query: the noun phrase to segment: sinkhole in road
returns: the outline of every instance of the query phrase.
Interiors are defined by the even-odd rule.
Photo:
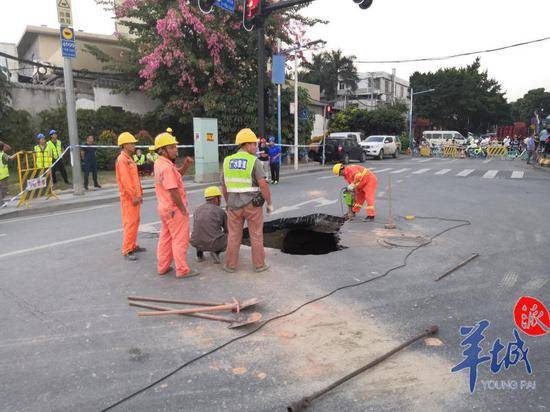
[[[264,223],[264,246],[269,248],[280,249],[284,254],[297,255],[322,255],[345,249],[340,245],[339,230],[345,222],[345,218],[323,214],[314,214],[305,216],[278,219]],[[243,234],[243,244],[250,245],[250,238],[248,229],[244,229]]]

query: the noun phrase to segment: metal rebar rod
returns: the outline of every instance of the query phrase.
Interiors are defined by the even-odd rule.
[[[457,265],[452,268],[436,279],[435,280],[435,281],[439,281],[465,265],[479,256],[479,254],[475,253],[474,254]]]
[[[222,316],[205,314],[196,313],[192,314],[181,314],[184,316],[194,317],[199,318],[211,320],[222,321],[222,322],[231,323],[236,322],[236,320],[231,318]],[[169,311],[174,309],[172,308],[153,305],[142,304],[133,302],[129,302],[130,306],[154,310],[159,311]]]
[[[407,347],[421,339],[434,334],[438,332],[438,326],[433,325],[429,328],[419,335],[409,340],[357,370],[349,374],[323,389],[308,397],[303,398],[299,401],[294,403],[287,408],[287,412],[299,412],[304,410],[311,405],[312,401],[318,398],[367,370],[375,366]]]
[[[162,303],[183,304],[187,305],[204,306],[218,306],[226,303],[216,302],[192,301],[177,300],[148,297],[136,296],[128,296],[128,300],[138,301],[155,302]]]

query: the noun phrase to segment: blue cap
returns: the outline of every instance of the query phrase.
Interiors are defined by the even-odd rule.
[[[36,136],[37,139],[45,138],[44,134],[40,133],[39,132]]]
[[[50,130],[49,135],[50,136],[54,135],[52,134],[57,134],[56,130],[52,130],[54,129]]]
[[[269,137],[269,142],[275,142],[275,137]]]

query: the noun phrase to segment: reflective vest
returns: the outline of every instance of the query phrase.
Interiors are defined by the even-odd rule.
[[[52,165],[52,157],[51,152],[49,149],[48,145],[43,149],[39,146],[41,145],[37,145],[33,148],[36,153],[36,162],[35,167],[39,169],[48,168]]]
[[[0,151],[0,180],[3,180],[9,177],[9,173],[8,164],[6,163],[4,163],[4,152],[2,151]]]
[[[63,152],[62,150],[62,146],[61,142],[58,138],[55,144],[51,141],[51,140],[47,142],[46,146],[49,150],[54,160],[57,160]]]
[[[138,156],[134,154],[133,157],[134,162],[138,165],[143,165],[145,162],[145,155],[142,154],[139,158]]]
[[[155,163],[159,156],[157,153],[149,153],[148,155],[147,153],[147,158],[150,162]]]
[[[257,159],[256,156],[241,151],[225,158],[223,167],[224,179],[225,185],[229,193],[236,193],[259,192],[259,187],[253,187],[253,178],[252,178],[254,166]]]

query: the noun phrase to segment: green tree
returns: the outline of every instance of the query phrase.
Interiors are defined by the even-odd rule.
[[[357,90],[357,86],[359,79],[356,68],[353,62],[356,56],[344,56],[341,50],[333,50],[313,55],[311,62],[305,62],[303,66],[306,72],[301,75],[301,79],[306,82],[320,85],[321,92],[326,100],[331,101],[335,100],[337,96],[338,85],[341,81],[345,86],[353,91]]]
[[[10,83],[9,80],[9,73],[7,69],[0,66],[0,121],[7,112],[8,112],[9,108],[9,104],[11,99],[11,96],[9,88]]]
[[[478,132],[484,132],[496,125],[510,123],[510,109],[502,91],[501,85],[494,79],[490,78],[487,71],[480,71],[480,60],[476,59],[472,64],[462,68],[451,68],[441,69],[436,72],[421,73],[415,72],[410,79],[411,87],[418,91],[435,88],[433,93],[415,96],[414,103],[414,110],[416,116],[430,119],[435,127],[460,131],[464,133],[469,131]]]
[[[550,114],[550,92],[546,92],[544,88],[537,88],[529,91],[521,98],[511,104],[511,108],[513,120],[523,122],[530,124],[535,112],[536,111],[545,117]]]
[[[401,105],[382,107],[371,111],[355,108],[349,108],[338,113],[330,123],[329,132],[341,132],[352,131],[363,132],[366,136],[374,134],[399,134],[405,130],[405,117],[406,107]]]

